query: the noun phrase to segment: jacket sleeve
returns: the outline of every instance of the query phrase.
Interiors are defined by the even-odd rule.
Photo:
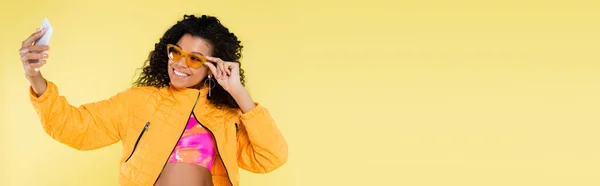
[[[242,114],[238,128],[239,128],[237,140],[238,144],[238,149],[237,160],[240,168],[255,173],[267,173],[272,171],[283,165],[287,161],[288,155],[288,145],[281,133],[277,128],[267,109],[258,104],[257,106],[247,113]]]
[[[107,146],[118,142],[121,138],[121,124],[128,110],[125,97],[128,91],[122,92],[108,99],[92,103],[84,104],[78,107],[70,105],[64,97],[59,95],[58,87],[53,83],[47,80],[47,90],[38,98],[30,86],[30,100],[35,110],[39,116],[44,130],[54,139],[62,143],[79,150],[92,150]]]

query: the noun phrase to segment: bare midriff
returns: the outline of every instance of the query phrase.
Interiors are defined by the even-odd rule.
[[[161,186],[212,186],[212,177],[211,173],[212,167],[215,157],[216,151],[213,140],[212,134],[206,129],[191,115],[185,130],[168,160],[166,165],[158,179],[156,185]]]
[[[211,172],[205,167],[193,164],[185,163],[168,163],[165,167],[156,184],[156,186],[213,186]]]

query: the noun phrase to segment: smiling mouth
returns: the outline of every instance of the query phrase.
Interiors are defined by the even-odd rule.
[[[173,69],[174,74],[180,77],[186,77],[191,76],[189,74],[185,73],[182,72],[175,69]]]

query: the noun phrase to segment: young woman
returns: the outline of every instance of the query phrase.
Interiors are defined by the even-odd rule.
[[[75,107],[69,104],[65,98],[59,94],[57,85],[42,76],[39,70],[49,56],[43,53],[49,46],[34,46],[34,42],[44,34],[45,30],[38,30],[23,42],[20,51],[21,59],[27,78],[30,82],[30,99],[41,120],[43,127],[48,134],[59,142],[80,150],[98,149],[121,141],[123,145],[119,181],[120,185],[158,185],[162,186],[211,185],[239,185],[238,167],[255,173],[267,173],[276,169],[287,161],[287,144],[265,107],[253,101],[244,87],[244,75],[239,62],[242,46],[237,37],[221,24],[217,18],[204,15],[200,17],[185,15],[183,19],[166,31],[151,53],[141,75],[132,88],[119,93],[108,99]]]

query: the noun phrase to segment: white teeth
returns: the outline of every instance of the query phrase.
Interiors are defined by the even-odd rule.
[[[182,77],[185,77],[190,76],[186,74],[178,71],[177,70],[173,70],[175,74]]]

